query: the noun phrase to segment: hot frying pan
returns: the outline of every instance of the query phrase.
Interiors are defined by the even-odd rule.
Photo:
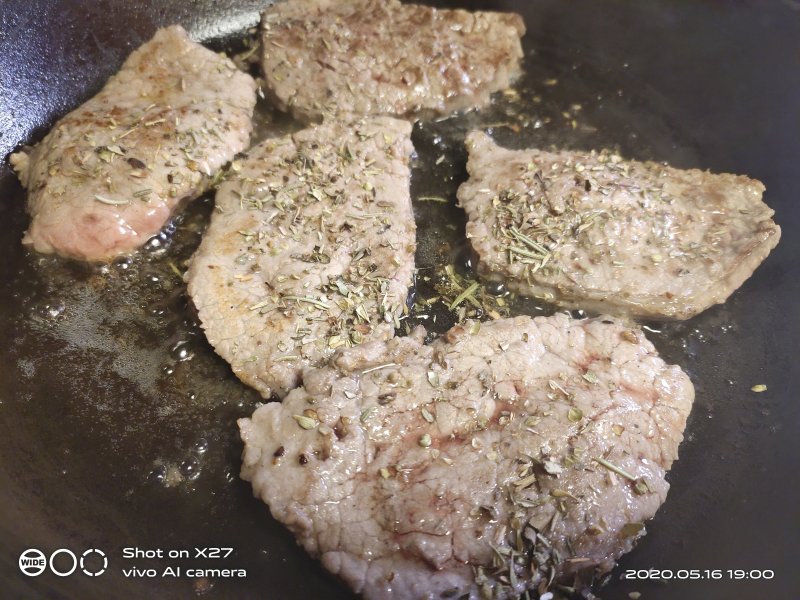
[[[0,1],[0,582],[3,597],[351,598],[351,594],[299,549],[238,478],[240,446],[233,421],[250,413],[261,399],[236,381],[225,364],[212,353],[192,316],[178,272],[197,243],[212,201],[199,202],[137,258],[94,267],[31,254],[18,243],[26,225],[23,195],[5,157],[16,146],[37,141],[55,120],[96,92],[129,53],[162,25],[178,22],[219,50],[235,46],[234,40],[255,21],[262,2],[223,0],[79,2],[76,0]],[[686,368],[698,391],[679,459],[668,478],[673,488],[646,535],[598,592],[603,598],[627,598],[634,591],[646,599],[797,598],[800,580],[797,158],[800,157],[800,5],[790,0],[775,3],[641,0],[637,2],[570,0],[461,2],[459,6],[517,10],[526,17],[526,79],[520,84],[521,107],[497,114],[418,124],[412,192],[448,197],[465,177],[465,155],[457,140],[469,125],[484,126],[505,145],[531,143],[589,148],[616,146],[626,157],[665,160],[677,166],[748,174],[767,184],[766,202],[775,209],[784,240],[754,276],[725,304],[684,323],[646,323],[648,334],[667,360]],[[450,261],[466,267],[462,215],[451,204],[418,203],[419,268],[430,269]],[[47,556],[64,548],[77,556],[97,548],[109,561],[104,573],[88,577],[80,569],[61,577],[48,568],[39,576],[23,575],[19,555],[32,548]],[[244,569],[246,577],[187,577],[186,568]],[[96,573],[104,567],[98,551],[85,556],[85,570]],[[66,552],[56,553],[54,570],[65,573],[72,565]],[[433,171],[429,167],[440,153],[448,159]],[[162,576],[168,566],[182,569],[180,576]],[[752,393],[752,385],[767,384],[767,392]],[[548,312],[548,307],[531,304],[530,311]],[[136,548],[151,553],[126,558]]]

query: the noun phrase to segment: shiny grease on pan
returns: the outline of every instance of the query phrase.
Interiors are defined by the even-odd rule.
[[[17,445],[24,447],[33,439],[45,441],[63,487],[47,490],[55,503],[79,490],[90,490],[96,502],[120,506],[120,511],[139,516],[137,532],[126,532],[129,543],[166,545],[193,540],[235,545],[238,565],[249,569],[248,585],[286,586],[302,596],[351,597],[306,556],[251,494],[250,486],[238,480],[240,447],[234,419],[251,414],[261,399],[238,381],[206,342],[187,301],[182,274],[206,224],[214,202],[210,194],[193,204],[140,253],[105,266],[86,265],[21,250],[18,243],[26,223],[21,189],[15,198],[7,198],[2,213],[9,225],[0,234],[12,282],[0,292],[0,313],[9,361],[0,370],[3,382],[3,409],[18,414]],[[417,124],[412,137],[418,154],[412,165],[412,198],[430,198],[414,202],[418,228],[416,299],[441,295],[435,286],[449,264],[466,280],[474,278],[470,253],[464,240],[464,213],[455,207],[455,190],[466,177],[463,135],[473,127],[486,130],[507,147],[617,148],[626,158],[669,160],[678,167],[701,166],[688,136],[673,123],[670,112],[625,78],[622,69],[608,69],[589,62],[574,65],[548,49],[535,54],[526,38],[525,78],[485,110]],[[644,325],[664,359],[686,368],[697,386],[697,401],[673,476],[674,492],[691,481],[692,463],[685,456],[695,456],[711,417],[720,416],[732,391],[758,382],[737,381],[733,366],[764,355],[757,340],[739,331],[739,295],[688,322]],[[420,323],[440,334],[456,321],[443,302],[415,306],[408,325]],[[511,297],[501,288],[493,288],[513,314],[548,315],[555,309],[537,301]],[[286,132],[294,124],[261,105],[254,143],[274,128]],[[652,538],[673,536],[664,524],[680,522],[668,500],[650,528]],[[759,426],[747,422],[732,434],[734,458],[747,455],[749,433]],[[214,585],[220,592],[239,590],[242,582],[218,580]],[[35,487],[36,475],[18,472],[18,479]],[[767,410],[766,401],[755,398],[757,410]],[[746,413],[729,416],[734,424]]]

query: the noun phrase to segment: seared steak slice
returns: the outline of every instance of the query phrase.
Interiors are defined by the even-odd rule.
[[[59,121],[44,139],[32,149],[11,155],[11,162],[28,193],[27,209],[32,219],[23,241],[39,252],[54,253],[82,260],[103,260],[134,251],[160,230],[180,204],[201,194],[215,173],[238,152],[248,147],[256,84],[250,76],[239,71],[231,61],[191,41],[180,25],[159,30],[151,40],[132,53],[121,68],[98,94]]]
[[[303,119],[317,119],[322,115],[343,113],[405,115],[426,109],[441,113],[487,104],[491,93],[506,88],[519,71],[519,60],[523,56],[519,37],[524,34],[524,25],[520,15],[489,12],[468,12],[464,10],[443,10],[391,0],[332,1],[328,0],[290,0],[274,4],[264,12],[262,19],[262,65],[267,88],[277,105]]]
[[[499,598],[516,599],[524,589],[544,588],[552,570],[563,579],[580,570],[609,569],[620,555],[629,551],[667,495],[665,473],[675,459],[695,390],[679,367],[666,365],[639,329],[631,329],[610,318],[577,321],[558,315],[533,319],[526,317],[457,326],[430,346],[422,345],[422,328],[409,337],[373,342],[339,352],[328,367],[306,370],[301,386],[279,403],[267,404],[239,423],[244,446],[242,477],[252,482],[255,494],[268,504],[274,517],[288,526],[307,551],[368,599]]]
[[[516,151],[500,148],[484,133],[474,132],[467,137],[469,180],[460,187],[457,197],[468,216],[467,235],[479,258],[479,272],[488,279],[505,281],[511,289],[565,306],[651,318],[686,319],[723,301],[746,280],[780,240],[780,229],[771,219],[774,212],[762,202],[763,184],[744,176],[675,169],[660,164],[625,161],[610,153],[565,151],[553,153],[535,149]]]
[[[282,396],[297,385],[302,368],[319,365],[337,349],[369,339],[390,339],[405,309],[414,268],[415,228],[410,199],[410,123],[389,118],[378,118],[352,122],[328,123],[278,139],[270,139],[251,149],[240,170],[219,187],[211,223],[187,273],[188,289],[210,343],[231,365],[237,376],[267,397],[273,393]]]

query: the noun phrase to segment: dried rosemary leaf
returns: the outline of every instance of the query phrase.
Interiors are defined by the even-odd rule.
[[[514,486],[520,489],[525,488],[533,484],[536,480],[535,474],[532,474],[525,477],[514,482]]]
[[[475,291],[479,289],[479,284],[475,282],[462,292],[462,293],[457,296],[449,306],[449,309],[452,310],[462,303],[465,299],[472,297]]]
[[[599,380],[597,376],[594,372],[590,371],[587,371],[583,376],[583,378],[587,381],[592,384],[598,384]]]
[[[387,363],[366,369],[361,372],[363,374],[371,373],[372,372],[391,367],[397,366],[397,364],[392,362],[393,363]]]
[[[574,500],[579,500],[573,495],[564,489],[555,488],[550,491],[550,496],[557,498],[562,498],[566,497],[570,498]]]
[[[310,430],[314,428],[318,425],[318,421],[313,418],[303,415],[293,415],[293,417],[301,428],[306,430]]]
[[[636,481],[636,477],[635,477],[626,471],[610,462],[602,458],[595,458],[594,460],[601,465],[611,471],[631,481]]]
[[[651,492],[652,491],[648,484],[646,480],[642,478],[639,479],[634,482],[634,492],[639,495],[643,495]]]
[[[576,408],[571,407],[568,411],[567,416],[568,420],[573,423],[577,423],[583,418],[583,414],[581,410]]]
[[[627,523],[622,527],[621,532],[622,537],[631,537],[637,535],[645,529],[644,523],[632,522],[634,523]]]
[[[131,202],[128,200],[112,199],[99,195],[95,195],[94,198],[95,200],[104,204],[113,205],[125,205]]]
[[[530,416],[525,419],[524,424],[527,427],[534,427],[540,423],[541,422],[541,418],[536,416]]]

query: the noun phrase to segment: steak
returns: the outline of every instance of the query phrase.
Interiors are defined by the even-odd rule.
[[[332,1],[328,0],[287,0],[273,5],[264,12],[261,26],[262,66],[268,92],[278,107],[306,120],[316,120],[326,114],[380,114],[402,116],[424,110],[443,113],[486,104],[492,92],[504,89],[519,73],[522,54],[520,39],[525,30],[522,18],[518,14],[456,10],[443,10],[391,0]]]
[[[543,592],[554,576],[562,580],[594,570],[605,571],[644,533],[644,525],[665,499],[669,487],[664,476],[675,459],[694,396],[693,385],[678,366],[667,366],[641,332],[608,317],[580,321],[560,315],[532,319],[526,316],[480,324],[467,321],[430,345],[421,344],[425,333],[420,327],[411,336],[367,343],[338,353],[327,367],[305,371],[302,384],[280,403],[265,404],[239,423],[244,446],[242,476],[310,554],[367,599],[516,598],[527,588]]]
[[[159,30],[152,39],[133,52],[120,69],[95,96],[60,120],[37,146],[12,155],[11,163],[28,192],[27,208],[32,220],[22,242],[43,253],[55,253],[82,260],[101,261],[134,251],[159,231],[181,204],[201,194],[217,171],[237,153],[248,147],[255,99],[255,83],[250,76],[239,71],[231,61],[193,42],[179,25]]]
[[[187,273],[188,288],[211,346],[232,366],[235,375],[267,397],[274,393],[281,397],[298,384],[302,368],[320,364],[337,349],[372,339],[390,339],[404,313],[414,269],[415,228],[410,199],[411,124],[382,116],[353,122],[328,123],[280,138],[268,140],[250,150],[239,171],[219,187],[213,217]]]
[[[649,318],[686,319],[727,298],[745,281],[778,243],[781,229],[770,219],[775,212],[762,202],[763,183],[744,176],[672,168],[662,164],[627,161],[609,152],[514,150],[500,148],[484,133],[474,132],[467,137],[469,180],[458,189],[458,200],[468,215],[467,236],[478,257],[478,271],[487,279],[506,282],[510,289],[565,306]]]

